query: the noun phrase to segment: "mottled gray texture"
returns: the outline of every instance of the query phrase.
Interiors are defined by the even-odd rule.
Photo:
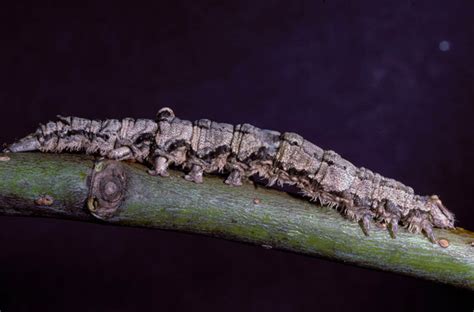
[[[77,151],[104,156],[108,158],[120,160],[128,159],[153,165],[152,175],[168,176],[168,165],[180,166],[189,173],[184,176],[188,181],[203,183],[203,173],[228,173],[227,184],[235,186],[241,185],[242,178],[258,175],[267,180],[269,185],[294,185],[306,196],[323,204],[338,208],[349,219],[359,222],[367,235],[371,219],[388,228],[392,236],[396,236],[399,223],[414,233],[424,232],[431,241],[436,241],[432,231],[432,227],[453,228],[454,216],[443,205],[437,195],[427,196],[416,195],[412,188],[392,179],[384,177],[365,168],[358,168],[335,152],[322,149],[294,133],[263,130],[248,124],[234,126],[203,119],[192,122],[177,118],[171,109],[163,108],[157,114],[156,121],[145,119],[132,119],[95,121],[74,117],[59,117],[59,121],[40,126],[36,132],[9,146],[8,150],[12,152],[39,150],[45,152]]]

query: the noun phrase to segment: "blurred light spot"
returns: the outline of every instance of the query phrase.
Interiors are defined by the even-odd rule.
[[[444,52],[449,51],[450,49],[450,43],[451,42],[447,41],[444,40],[439,43],[439,49]]]

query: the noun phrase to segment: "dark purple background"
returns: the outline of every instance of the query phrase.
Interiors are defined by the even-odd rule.
[[[248,122],[263,128],[297,132],[324,148],[335,150],[357,165],[367,167],[404,182],[423,194],[437,193],[458,218],[458,226],[474,229],[473,171],[474,35],[474,2],[467,1],[429,1],[377,1],[361,3],[354,1],[250,1],[172,1],[148,7],[111,3],[91,6],[71,7],[2,4],[0,12],[1,27],[0,64],[0,141],[9,142],[34,130],[38,123],[54,119],[56,114],[80,116],[90,118],[153,117],[161,106],[171,106],[180,118],[193,119],[204,118],[232,123]],[[1,217],[0,222],[0,308],[2,312],[36,310],[102,311],[195,310],[219,311],[432,310],[453,308],[457,311],[471,311],[474,307],[473,294],[463,290],[387,273],[368,270],[298,255],[204,237],[172,232],[96,225],[57,220]],[[442,51],[439,45],[443,40],[450,43],[449,50]]]

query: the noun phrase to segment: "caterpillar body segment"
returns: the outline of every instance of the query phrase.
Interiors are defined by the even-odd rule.
[[[179,167],[186,171],[185,179],[201,184],[205,173],[227,173],[225,183],[234,186],[242,185],[242,179],[257,175],[267,180],[268,185],[294,184],[305,197],[339,209],[345,217],[360,223],[364,233],[369,234],[371,221],[382,224],[388,228],[392,237],[396,237],[399,225],[407,227],[409,231],[415,233],[424,232],[432,242],[436,240],[432,231],[432,227],[453,228],[454,216],[444,206],[436,195],[428,196],[417,195],[411,187],[362,167],[358,168],[332,150],[324,150],[295,133],[266,130],[247,124],[233,125],[202,119],[193,122],[177,118],[171,109],[163,108],[157,113],[156,120],[123,118],[100,121],[71,117],[58,116],[59,120],[42,125],[36,131],[8,147],[6,151],[17,152],[37,150],[44,152],[76,151],[121,160],[127,159],[153,165],[148,172],[153,175],[168,176],[167,168],[171,165]]]

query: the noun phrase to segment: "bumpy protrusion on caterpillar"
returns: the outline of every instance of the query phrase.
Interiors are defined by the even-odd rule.
[[[409,231],[415,233],[424,232],[429,239],[434,242],[433,227],[453,228],[454,215],[445,208],[437,196],[421,196],[414,194],[413,189],[397,181],[384,177],[365,168],[358,168],[333,151],[322,149],[294,133],[263,130],[248,124],[233,125],[202,119],[194,122],[178,119],[170,108],[163,108],[157,113],[156,121],[145,119],[132,119],[96,121],[73,117],[59,117],[59,121],[40,126],[36,132],[9,146],[8,150],[12,152],[39,150],[45,152],[78,151],[120,160],[129,159],[152,164],[154,168],[148,172],[153,175],[168,176],[167,168],[171,165],[179,166],[188,172],[184,179],[202,184],[204,173],[227,173],[226,185],[240,186],[243,179],[257,174],[267,180],[269,185],[295,185],[303,195],[340,210],[344,216],[359,223],[365,234],[369,235],[371,221],[385,224],[392,237],[396,237],[399,225],[407,227]]]

